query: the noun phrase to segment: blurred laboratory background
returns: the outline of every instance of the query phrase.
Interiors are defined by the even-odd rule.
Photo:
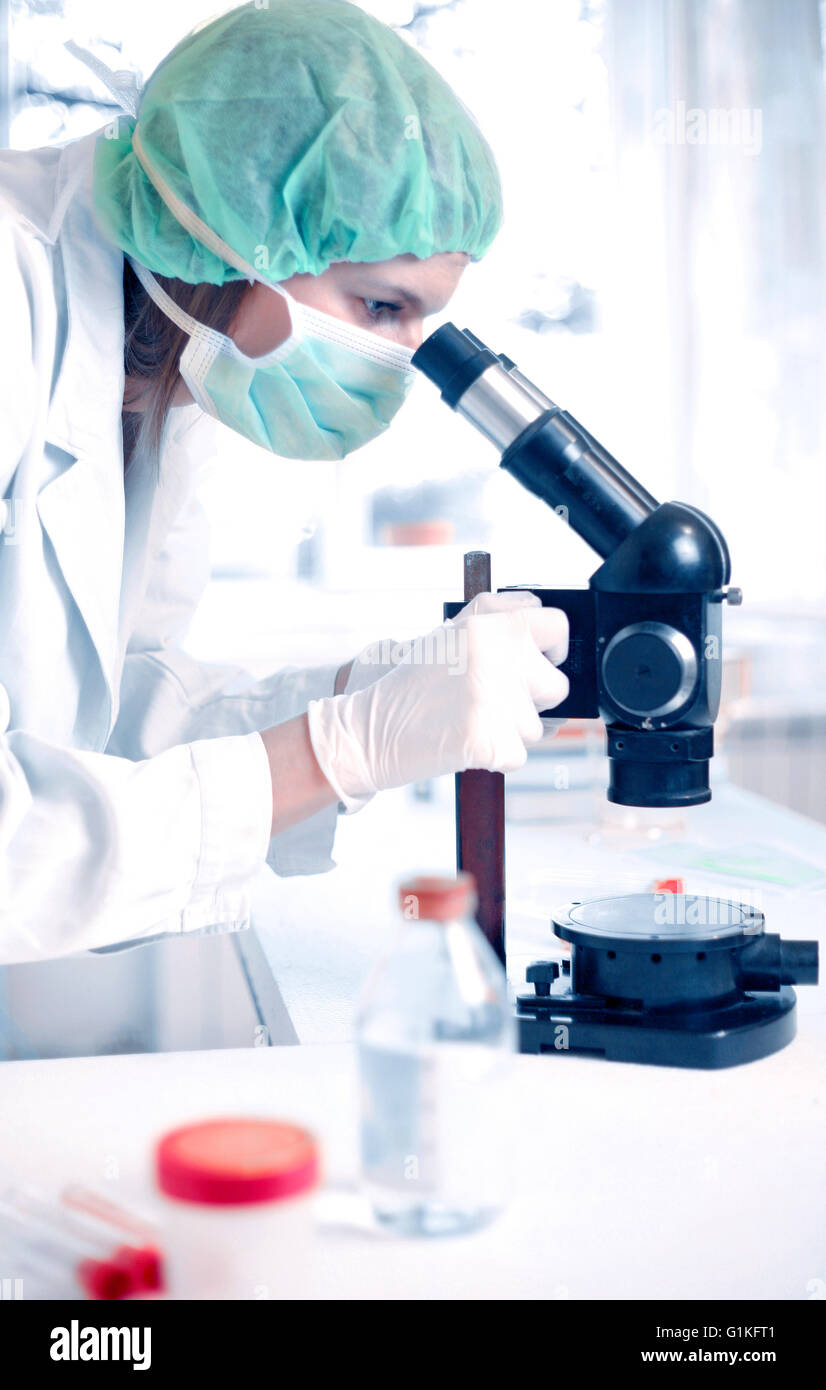
[[[499,160],[507,222],[490,255],[469,269],[445,317],[471,329],[585,424],[658,499],[681,498],[710,512],[727,537],[744,606],[726,610],[726,679],[714,774],[819,820],[826,820],[826,483],[826,5],[816,0],[394,0],[363,0],[363,5],[422,49],[476,115]],[[243,663],[254,672],[347,659],[370,639],[415,635],[439,622],[443,600],[460,597],[464,549],[490,550],[495,584],[584,585],[598,562],[576,535],[497,467],[497,456],[419,380],[392,431],[342,463],[293,463],[270,456],[206,419],[199,424],[212,543],[212,580],[187,641],[194,654]],[[218,0],[0,0],[0,143],[22,148],[64,142],[103,125],[118,113],[106,88],[63,44],[70,39],[139,83],[187,30],[229,7]],[[172,983],[149,992],[138,968],[112,959],[112,1011],[85,1050],[131,1050],[154,1026],[157,1046],[215,1045],[214,1016],[199,1043],[191,1023],[175,1033]],[[64,1019],[47,1038],[40,1006],[26,1012],[25,972],[39,967],[15,967],[16,1007],[7,1013],[6,1055],[48,1055],[72,1031]],[[566,758],[593,759],[595,730],[577,726],[565,730]],[[205,949],[202,970],[225,975]]]

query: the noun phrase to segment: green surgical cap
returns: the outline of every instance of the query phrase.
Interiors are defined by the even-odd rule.
[[[391,29],[346,0],[271,0],[233,10],[187,36],[152,74],[142,94],[138,115],[142,146],[149,164],[187,208],[265,278],[280,282],[297,273],[319,274],[335,261],[374,262],[408,253],[420,258],[458,250],[478,259],[488,249],[501,223],[501,190],[493,155],[469,112],[424,57]],[[95,207],[114,243],[154,272],[192,283],[225,283],[242,275],[184,229],[167,208],[131,148],[135,121],[122,118],[115,138],[101,134],[95,152]]]

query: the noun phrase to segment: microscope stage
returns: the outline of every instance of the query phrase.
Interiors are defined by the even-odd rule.
[[[791,981],[812,982],[818,976],[816,943],[781,942],[779,937],[764,935],[764,916],[747,905],[709,897],[664,893],[638,894],[572,904],[552,920],[556,936],[571,943],[571,958],[536,962],[526,972],[535,992],[518,996],[516,1011],[522,1052],[587,1054],[607,1059],[686,1067],[721,1068],[756,1059],[782,1048],[795,1034],[796,998]]]

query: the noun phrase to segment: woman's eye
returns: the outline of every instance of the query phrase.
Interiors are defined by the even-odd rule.
[[[402,306],[398,304],[374,299],[365,298],[363,302],[367,311],[368,315],[371,319],[380,319],[384,313],[396,313],[401,312]]]

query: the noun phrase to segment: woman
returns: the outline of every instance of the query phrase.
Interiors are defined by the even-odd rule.
[[[389,670],[364,655],[348,668],[282,672],[261,682],[195,662],[178,647],[205,580],[205,544],[194,492],[198,454],[193,404],[284,459],[339,458],[385,429],[405,397],[423,318],[446,305],[468,261],[484,254],[501,220],[498,181],[491,153],[468,114],[429,65],[393,32],[343,0],[274,0],[233,11],[188,36],[151,76],[137,118],[65,147],[0,155],[0,266],[5,348],[0,446],[5,525],[0,543],[0,961],[29,960],[174,932],[244,927],[249,881],[266,858],[282,874],[327,868],[336,812],[357,810],[378,790],[472,766],[505,769],[519,765],[542,730],[537,711],[564,698],[564,619],[521,598],[482,597],[460,615],[448,658],[438,630]]]

